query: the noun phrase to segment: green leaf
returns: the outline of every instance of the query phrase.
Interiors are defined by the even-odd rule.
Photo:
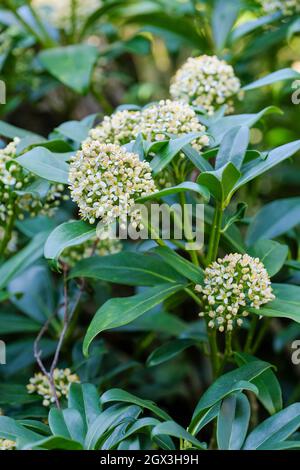
[[[282,409],[282,394],[280,385],[273,371],[270,369],[264,372],[258,377],[252,380],[252,383],[257,387],[258,391],[257,397],[270,414],[274,414]],[[235,358],[239,366],[252,362],[257,360],[257,358],[246,353],[237,352],[235,354]]]
[[[259,258],[264,265],[267,270],[270,277],[271,277],[278,273],[284,264],[288,254],[288,246],[284,245],[272,240],[267,240],[261,239],[253,246],[249,248],[248,253],[255,258]]]
[[[98,48],[85,44],[81,44],[77,45],[73,45],[48,49],[40,52],[38,57],[42,64],[48,72],[61,82],[73,90],[81,94],[87,94],[89,87],[93,69],[99,54]]]
[[[83,419],[81,415],[78,410],[69,408],[62,410],[56,408],[52,408],[49,413],[49,425],[51,430],[54,435],[65,437],[67,439],[71,439],[78,442],[83,443],[85,438],[86,430]]]
[[[198,343],[194,340],[188,339],[178,339],[167,343],[154,350],[150,355],[147,360],[147,366],[150,367],[155,366],[168,361],[172,359],[177,356],[186,349]]]
[[[160,258],[151,254],[130,252],[130,253],[124,251],[119,253],[102,257],[95,256],[91,258],[82,260],[73,268],[70,274],[70,278],[79,277],[85,277],[97,279],[120,284],[142,286],[154,286],[159,283],[174,282],[184,282],[184,280],[177,272],[170,268],[166,262],[162,262]]]
[[[210,194],[207,188],[196,183],[192,182],[184,182],[176,186],[168,188],[163,189],[152,194],[138,199],[137,202],[139,203],[144,202],[150,200],[154,200],[162,198],[166,196],[183,192],[192,191],[197,193],[203,197],[205,201],[209,201]]]
[[[153,402],[149,400],[145,400],[138,397],[124,390],[116,388],[113,388],[106,392],[101,396],[101,403],[103,404],[111,402],[123,402],[133,404],[145,409],[147,409],[159,417],[164,420],[171,420],[170,416]]]
[[[206,158],[203,157],[201,153],[197,151],[190,145],[187,145],[183,147],[182,151],[187,158],[192,162],[195,167],[201,171],[213,171],[213,167]]]
[[[27,440],[35,440],[41,436],[20,425],[13,419],[6,416],[0,416],[0,438],[8,439],[15,441],[18,439]]]
[[[211,407],[231,393],[235,391],[239,391],[244,389],[248,389],[254,392],[257,392],[257,388],[250,382],[272,366],[268,363],[263,361],[257,360],[225,374],[217,379],[202,396],[194,412],[193,421],[198,417],[201,412]]]
[[[270,448],[272,445],[285,440],[295,432],[300,427],[300,403],[295,403],[265,420],[254,429],[247,438],[243,448],[245,450],[262,450],[266,447]]]
[[[204,280],[204,273],[202,268],[196,266],[189,261],[184,258],[168,247],[156,247],[153,251],[159,255],[167,264],[171,266],[173,270],[174,270],[186,278],[198,284],[202,284]]]
[[[199,175],[197,182],[202,185],[207,187],[210,192],[214,197],[218,201],[227,204],[226,201],[236,183],[240,179],[241,174],[235,166],[230,162],[217,170],[209,172],[204,172]]]
[[[210,408],[209,408],[202,413],[201,414],[194,423],[194,427],[190,426],[188,430],[192,430],[191,431],[193,435],[197,435],[200,431],[202,429],[213,420],[218,416],[220,410],[221,402],[220,400],[219,402]]]
[[[99,395],[97,389],[93,384],[87,383],[81,384],[73,383],[70,387],[68,399],[68,407],[77,410],[80,414],[85,423],[86,431],[93,422],[94,422],[101,412],[101,408],[99,402]]]
[[[68,121],[55,128],[55,132],[57,132],[61,135],[65,136],[69,139],[79,143],[83,142],[88,136],[90,128],[88,125],[81,121],[77,121],[73,120],[72,121]]]
[[[5,382],[7,383],[0,383],[0,405],[18,406],[20,405],[32,403],[40,401],[40,397],[28,393],[27,388],[23,385],[16,384],[12,384]]]
[[[60,154],[54,154],[46,148],[42,147],[36,147],[31,150],[20,156],[16,160],[19,164],[28,170],[40,177],[50,181],[66,184],[68,184],[69,165],[63,159],[58,156]]]
[[[253,244],[256,240],[263,239],[268,239],[277,237],[285,233],[295,226],[300,224],[300,197],[291,198],[278,200],[265,205],[256,215],[249,228],[247,236],[247,244]]]
[[[83,221],[79,221],[71,220],[60,225],[53,230],[50,234],[45,244],[44,250],[44,254],[45,258],[50,259],[57,259],[64,249],[68,247],[79,245],[92,238],[96,235],[96,228],[93,226]]]
[[[278,70],[266,76],[247,85],[242,88],[245,91],[256,89],[274,83],[285,80],[291,80],[298,79],[300,78],[300,74],[294,70],[290,68],[283,68],[285,69]]]
[[[29,137],[33,138],[37,138],[42,141],[45,139],[41,136],[37,134],[30,132],[30,131],[19,128],[3,121],[0,121],[0,135],[8,138],[13,139],[16,137],[22,138],[21,139]]]
[[[217,51],[221,51],[226,44],[227,38],[230,32],[232,27],[236,20],[242,3],[238,0],[228,0],[225,2],[222,0],[217,0],[214,5],[212,19],[212,25],[213,35]]]
[[[41,232],[34,237],[30,243],[7,261],[0,266],[0,288],[4,287],[16,276],[25,270],[37,260],[42,257],[43,253],[43,249],[45,241],[49,234],[49,232]]]
[[[34,321],[23,316],[12,313],[7,314],[0,312],[0,336],[6,334],[24,333],[29,332],[38,332],[41,327],[40,323]]]
[[[132,297],[124,298],[113,298],[106,302],[96,313],[89,327],[85,337],[83,347],[84,355],[88,355],[88,350],[90,345],[93,340],[99,333],[108,329],[112,329],[129,323],[143,314],[147,311],[159,304],[175,293],[178,292],[184,288],[184,284],[162,284],[156,287],[150,288],[143,292]]]
[[[67,450],[72,451],[79,450],[83,450],[82,444],[73,440],[69,439],[59,436],[51,436],[27,444],[22,447],[22,450],[47,449],[45,450]]]
[[[300,287],[295,285],[285,284],[272,284],[273,290],[275,296],[275,300],[264,306],[261,309],[257,310],[253,308],[249,308],[249,312],[254,313],[260,316],[273,317],[277,317],[288,318],[300,323]]]
[[[250,181],[268,171],[300,150],[300,140],[299,140],[283,145],[270,151],[265,159],[258,162],[257,159],[246,164],[242,168],[242,176],[234,187],[234,191],[235,191]]]
[[[189,133],[183,136],[174,139],[170,139],[162,148],[153,159],[150,164],[154,175],[158,174],[159,172],[163,170],[182,149],[184,147],[198,137],[203,135],[203,133]]]
[[[217,436],[218,448],[221,450],[237,450],[241,449],[247,433],[250,417],[250,405],[246,396],[242,393],[233,393],[226,397],[222,402],[217,423]]]
[[[250,136],[249,128],[245,126],[238,126],[234,127],[227,132],[222,140],[216,159],[216,169],[218,169],[230,162],[239,170],[241,168],[247,148],[249,144],[249,140]]]
[[[237,26],[233,31],[231,35],[231,40],[232,42],[259,28],[267,24],[271,23],[275,21],[281,17],[281,12],[277,12],[272,14],[260,17],[259,18],[254,20],[248,21]]]
[[[182,427],[173,421],[165,421],[167,422],[161,423],[153,428],[152,433],[152,437],[164,435],[172,436],[181,439],[183,439],[191,443],[195,448],[203,450],[206,449],[206,445],[198,440]]]

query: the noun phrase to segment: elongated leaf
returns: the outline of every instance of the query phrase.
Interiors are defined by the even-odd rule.
[[[10,334],[30,332],[38,332],[41,327],[40,323],[34,321],[23,316],[15,314],[9,313],[11,314],[2,313],[1,311],[0,316],[0,336],[6,334]]]
[[[280,385],[274,373],[270,368],[264,372],[258,377],[252,380],[252,383],[257,387],[258,391],[257,397],[270,414],[274,414],[282,409],[282,394]],[[237,352],[235,355],[237,362],[240,366],[257,360],[257,358],[245,353]]]
[[[240,0],[228,0],[225,2],[222,0],[216,0],[213,11],[212,22],[213,35],[217,50],[220,51],[226,45],[226,41],[232,27],[235,22],[241,6]]]
[[[177,284],[162,284],[159,286],[151,288],[144,292],[128,298],[121,298],[111,299],[104,304],[96,313],[89,327],[84,339],[83,350],[85,355],[87,355],[90,344],[99,333],[108,329],[112,329],[129,323],[143,314],[147,311],[159,304],[175,293],[178,292],[184,288],[184,284]]]
[[[69,408],[76,409],[80,414],[85,423],[86,429],[92,424],[99,415],[101,411],[98,392],[96,388],[93,384],[86,383],[82,384],[72,383],[69,391],[68,404]]]
[[[161,423],[153,428],[152,433],[152,437],[156,436],[165,435],[176,437],[180,439],[183,439],[191,443],[195,448],[204,450],[207,446],[199,441],[187,431],[182,427],[173,421],[165,421],[167,422]]]
[[[257,388],[252,384],[248,383],[254,379],[272,366],[268,363],[263,361],[257,360],[225,374],[217,379],[203,395],[198,403],[193,416],[193,420],[204,410],[214,405],[232,392],[247,389],[247,385],[253,391],[257,392]]]
[[[259,18],[254,20],[248,21],[237,26],[233,31],[231,35],[231,40],[234,41],[242,37],[267,24],[271,23],[275,21],[281,17],[281,12],[277,12],[269,15],[264,16],[260,17]]]
[[[218,414],[217,435],[218,448],[222,450],[239,450],[242,446],[246,436],[249,424],[250,416],[250,405],[246,396],[242,393],[233,393],[225,398],[222,403],[219,415]]]
[[[174,270],[186,278],[198,284],[202,284],[204,280],[204,274],[203,270],[199,267],[197,267],[189,261],[184,258],[178,254],[174,251],[167,247],[156,247],[153,251],[159,255],[167,264],[171,266],[173,270]]]
[[[250,135],[249,128],[245,126],[238,126],[231,129],[226,133],[221,143],[216,159],[216,169],[219,169],[231,161],[238,170],[241,168],[246,151],[249,143],[249,139]]]
[[[203,197],[205,201],[209,201],[210,194],[207,188],[196,183],[192,182],[185,182],[176,186],[168,188],[163,189],[152,194],[138,199],[137,202],[144,202],[150,200],[154,200],[162,198],[166,196],[183,192],[192,191],[197,193]]]
[[[196,344],[196,341],[189,339],[177,339],[179,340],[174,340],[161,346],[153,351],[150,355],[147,360],[147,365],[150,367],[155,366],[170,360],[177,356],[186,349]]]
[[[243,87],[243,90],[246,91],[251,90],[274,83],[285,80],[291,80],[298,79],[300,78],[300,74],[294,70],[290,68],[284,68],[286,69],[279,70],[268,75],[254,82]]]
[[[272,240],[259,240],[255,245],[249,248],[248,253],[255,258],[258,257],[264,265],[267,270],[270,277],[271,277],[278,273],[284,264],[288,254],[288,246],[284,245]]]
[[[171,419],[169,415],[155,404],[155,403],[149,400],[145,400],[138,397],[124,390],[119,389],[111,389],[103,394],[101,397],[101,403],[104,404],[110,402],[123,402],[133,404],[138,406],[149,410],[162,419],[167,420]]]
[[[88,136],[89,130],[90,129],[88,125],[81,121],[77,121],[73,120],[74,121],[69,121],[65,122],[56,128],[55,127],[55,131],[64,136],[76,142],[80,143],[84,141]]]
[[[22,447],[22,450],[47,449],[45,450],[68,450],[72,451],[79,450],[83,450],[82,444],[73,440],[69,439],[59,436],[51,436],[27,444]]]
[[[183,147],[182,151],[189,160],[193,163],[195,167],[201,171],[213,171],[213,167],[209,162],[209,161],[205,159],[201,153],[196,151],[191,145],[187,145]]]
[[[47,239],[44,250],[44,254],[45,258],[50,259],[57,259],[64,249],[71,246],[79,245],[92,238],[96,235],[96,228],[89,224],[82,221],[70,221],[62,224],[55,228],[51,233]]]
[[[38,439],[40,436],[36,433],[33,432],[18,424],[14,419],[4,416],[0,416],[0,438],[2,438],[11,440],[16,441],[17,439],[34,440]]]
[[[276,444],[283,441],[293,434],[300,426],[300,403],[296,403],[289,406],[283,410],[270,417],[257,426],[250,434],[246,440],[244,447],[245,450],[254,450],[272,446],[272,444]]]
[[[28,170],[40,177],[50,181],[66,184],[68,183],[68,175],[69,167],[67,163],[56,154],[54,154],[46,148],[42,147],[36,147],[31,150],[25,153],[16,159],[19,164]]]
[[[268,171],[300,150],[300,140],[299,140],[283,145],[270,151],[265,159],[259,162],[256,160],[246,164],[242,169],[242,176],[236,184],[234,188],[234,191],[241,187],[258,176],[263,174]]]
[[[39,59],[48,72],[61,82],[75,91],[82,94],[87,93],[90,83],[93,68],[96,62],[99,53],[97,48],[93,46],[85,44],[75,45],[53,48],[42,51],[39,55]]]
[[[182,148],[203,134],[198,132],[199,133],[189,133],[183,136],[173,139],[169,140],[166,144],[158,153],[153,159],[150,164],[153,172],[156,175],[168,165],[176,155],[180,152]]]
[[[73,269],[70,274],[70,278],[79,277],[85,277],[97,279],[120,284],[142,286],[154,286],[158,283],[175,282],[184,282],[184,279],[166,263],[156,256],[142,253],[133,253],[123,252],[103,257],[94,257],[80,261]]]
[[[235,185],[240,178],[241,174],[237,168],[230,162],[225,165],[217,170],[210,172],[204,172],[199,175],[197,182],[202,185],[207,187],[210,192],[214,197],[218,201],[224,203]]]
[[[250,307],[249,311],[258,315],[269,317],[277,317],[288,318],[300,323],[300,287],[298,286],[286,284],[272,284],[273,289],[275,297],[275,300],[258,310],[251,308]]]
[[[33,138],[37,138],[41,141],[45,139],[43,137],[31,132],[30,131],[19,128],[3,121],[0,121],[0,135],[11,139],[18,137],[22,139],[25,138],[29,137]]]
[[[249,228],[247,236],[247,243],[252,244],[257,240],[262,239],[275,238],[285,233],[292,228],[300,223],[300,197],[295,198],[281,199],[270,203],[264,206],[256,215]]]
[[[22,272],[35,262],[38,258],[42,257],[44,244],[50,232],[41,232],[35,236],[31,242],[24,248],[11,258],[0,266],[0,288],[5,287],[14,277]]]

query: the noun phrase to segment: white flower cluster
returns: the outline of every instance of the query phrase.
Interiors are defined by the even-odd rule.
[[[69,178],[71,197],[78,205],[81,217],[92,224],[97,220],[101,220],[103,224],[108,225],[119,218],[122,226],[128,215],[134,227],[142,227],[140,214],[134,208],[136,199],[153,193],[157,190],[152,178],[150,164],[144,161],[140,161],[137,154],[131,153],[114,144],[103,144],[98,141],[87,141],[72,159],[70,167]]]
[[[60,184],[52,184],[44,199],[42,200],[32,193],[26,191],[26,187],[35,181],[35,176],[21,167],[15,159],[17,146],[20,142],[20,138],[16,138],[4,148],[0,150],[0,224],[5,224],[8,218],[13,214],[20,219],[24,219],[24,213],[27,212],[31,216],[36,216],[37,214],[46,215],[52,215],[53,209],[59,205],[62,198],[62,194],[64,190],[64,185]]]
[[[141,119],[141,112],[134,110],[124,110],[120,111],[117,111],[110,116],[105,116],[102,122],[96,127],[90,130],[89,139],[93,140],[97,140],[103,143],[109,144],[124,145],[133,140],[135,140],[139,132],[139,128]]]
[[[5,439],[0,438],[0,451],[5,450],[14,450],[16,447],[16,442],[11,440]]]
[[[30,382],[27,386],[27,391],[31,394],[36,393],[43,397],[43,405],[47,407],[48,406],[55,402],[55,399],[52,392],[48,378],[44,374],[40,373],[36,373],[34,377],[30,378]],[[71,383],[78,383],[80,382],[79,378],[76,374],[72,374],[69,368],[63,369],[55,368],[53,375],[56,393],[58,398],[64,397],[68,398],[68,394]]]
[[[206,129],[198,120],[195,112],[188,104],[182,101],[162,100],[158,103],[152,104],[143,109],[141,116],[140,131],[147,141],[159,141],[168,139],[171,135],[173,137],[175,136],[179,137],[185,134],[192,133],[204,133]],[[195,149],[199,151],[205,146],[209,144],[209,138],[206,134],[198,137],[191,143]]]
[[[228,107],[227,112],[231,112],[233,109],[232,97],[240,92],[240,80],[235,76],[233,67],[223,60],[221,60],[216,56],[203,55],[198,57],[188,59],[176,73],[172,81],[170,88],[170,93],[172,98],[182,100],[192,105],[200,107],[207,111],[209,115],[213,114],[219,106],[226,103]]]
[[[38,10],[44,18],[50,22],[54,26],[58,28],[67,30],[71,28],[72,8],[72,0],[31,0],[32,6]],[[101,6],[101,0],[77,0],[74,4],[75,9],[75,13],[77,21],[81,22],[92,13]]]
[[[60,259],[70,267],[72,267],[79,261],[83,259],[89,258],[95,255],[102,256],[106,256],[112,254],[119,253],[122,249],[122,244],[119,239],[109,238],[102,239],[90,239],[83,243],[83,244],[67,248],[63,252]]]
[[[258,0],[261,5],[263,9],[266,14],[271,14],[276,12],[279,11],[285,16],[290,16],[295,14],[300,13],[300,1],[298,0]]]
[[[246,254],[230,254],[212,263],[205,271],[204,287],[196,285],[195,290],[201,294],[205,304],[204,312],[200,312],[200,316],[207,316],[209,319],[208,326],[212,328],[218,328],[222,333],[225,329],[228,331],[232,330],[234,325],[242,326],[243,321],[243,317],[248,316],[247,308],[251,307],[257,309],[262,305],[272,301],[275,297],[272,292],[271,282],[264,266],[258,258],[254,258]]]

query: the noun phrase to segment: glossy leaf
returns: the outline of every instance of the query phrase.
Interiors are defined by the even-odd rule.
[[[246,396],[242,393],[233,393],[225,398],[222,402],[217,423],[217,436],[218,448],[221,450],[239,450],[242,446],[246,436],[249,424],[250,416],[250,405]]]
[[[205,201],[209,201],[210,194],[207,188],[196,183],[192,182],[185,182],[176,186],[168,188],[163,189],[152,194],[144,197],[137,200],[138,203],[143,202],[150,200],[154,200],[162,198],[169,195],[190,191],[195,192],[203,197]]]
[[[147,364],[149,367],[156,366],[160,364],[168,361],[172,359],[177,356],[186,349],[196,344],[195,340],[187,339],[178,339],[164,344],[158,348],[153,351],[150,355],[147,360]]]
[[[230,162],[240,171],[246,151],[249,143],[249,139],[250,135],[249,128],[245,126],[238,126],[231,129],[226,133],[221,143],[216,159],[216,169],[219,169],[225,165]]]
[[[300,287],[295,285],[283,284],[272,284],[274,294],[276,298],[271,303],[267,304],[258,310],[250,307],[249,311],[258,315],[269,317],[277,317],[288,318],[300,323]]]
[[[243,87],[243,90],[246,91],[255,89],[268,85],[281,81],[286,80],[293,80],[298,79],[300,78],[300,74],[294,70],[290,68],[284,68],[286,69],[278,70],[258,80]]]
[[[251,256],[259,258],[264,265],[267,270],[270,277],[271,277],[278,273],[284,264],[288,254],[288,246],[284,245],[272,240],[265,240],[261,239],[254,246],[250,247],[248,251]]]
[[[169,436],[176,437],[180,439],[184,439],[186,441],[190,442],[195,448],[204,450],[207,446],[199,441],[187,431],[182,427],[173,421],[165,421],[167,422],[161,423],[153,428],[152,432],[152,436],[168,435]]]
[[[38,176],[47,180],[59,183],[68,184],[68,177],[69,167],[67,163],[56,154],[54,154],[46,148],[42,147],[36,147],[31,150],[18,157],[17,160],[18,163],[25,168]]]

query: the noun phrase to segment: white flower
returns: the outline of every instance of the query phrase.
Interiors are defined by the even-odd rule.
[[[67,30],[71,28],[72,8],[72,0],[31,0],[32,6],[38,10],[46,20],[47,20],[54,26],[58,28]],[[77,21],[82,23],[86,17],[87,17],[100,7],[101,7],[101,0],[78,0],[74,3],[75,7],[75,13]]]
[[[63,252],[60,259],[70,267],[72,267],[79,261],[83,259],[89,258],[95,255],[102,256],[106,256],[112,254],[119,253],[122,249],[122,243],[117,239],[106,237],[108,238],[100,239],[94,238],[87,241],[79,245],[67,248]]]
[[[246,254],[229,254],[208,266],[205,271],[204,287],[196,284],[195,289],[203,298],[205,305],[204,311],[200,313],[200,316],[207,316],[210,318],[208,326],[212,328],[217,328],[222,332],[226,328],[228,332],[233,329],[233,325],[241,326],[244,323],[242,318],[248,315],[247,308],[251,308],[260,309],[261,305],[265,304],[275,299],[275,297],[272,292],[271,282],[264,266],[258,258],[254,258]]]
[[[35,181],[35,176],[31,173],[21,167],[16,160],[17,146],[21,139],[16,138],[4,148],[0,150],[0,225],[5,225],[7,218],[13,214],[20,219],[24,219],[24,213],[28,213],[31,217],[39,214],[44,215],[52,215],[54,210],[60,203],[64,189],[63,184],[51,184],[44,198],[40,198],[33,193],[26,192],[26,188]]]
[[[0,451],[5,450],[14,450],[16,447],[16,442],[11,440],[5,439],[0,438]]]
[[[140,131],[147,141],[157,141],[166,140],[170,137],[179,137],[185,134],[192,133],[204,133],[206,129],[198,120],[195,111],[187,104],[182,101],[162,100],[160,102],[151,105],[143,109],[141,117]],[[200,150],[209,143],[209,137],[206,135],[201,135],[192,142],[193,147],[197,150]]]
[[[139,128],[141,119],[141,112],[134,110],[122,110],[114,113],[110,116],[105,116],[102,122],[96,127],[90,130],[89,135],[89,139],[101,141],[99,142],[109,144],[125,145],[133,140],[135,140],[139,132]]]
[[[48,378],[44,374],[40,373],[36,373],[30,380],[27,386],[27,390],[29,394],[36,393],[43,397],[43,405],[47,407],[48,406],[55,402],[55,398],[52,392]],[[69,368],[64,369],[60,369],[56,368],[54,371],[53,376],[57,397],[59,398],[63,397],[68,398],[68,394],[71,383],[78,383],[80,382],[79,378],[76,374],[72,374]]]
[[[170,88],[170,93],[173,99],[183,100],[189,104],[203,108],[210,115],[214,113],[218,107],[226,103],[228,107],[227,113],[233,110],[232,102],[231,98],[239,93],[240,89],[240,81],[235,75],[232,66],[215,56],[203,55],[195,58],[189,58],[177,72],[172,81]]]
[[[300,1],[298,0],[258,0],[262,7],[265,13],[268,14],[274,13],[278,11],[282,13],[285,16],[290,16],[296,14],[300,12]]]
[[[140,222],[137,212],[132,212],[136,199],[154,193],[156,189],[151,173],[149,162],[140,161],[137,154],[127,152],[122,148],[113,144],[103,144],[98,141],[87,141],[72,159],[70,167],[69,180],[72,200],[78,204],[81,217],[91,223],[100,220],[107,226],[118,218],[123,222],[129,214],[131,222],[136,221],[138,226]]]

